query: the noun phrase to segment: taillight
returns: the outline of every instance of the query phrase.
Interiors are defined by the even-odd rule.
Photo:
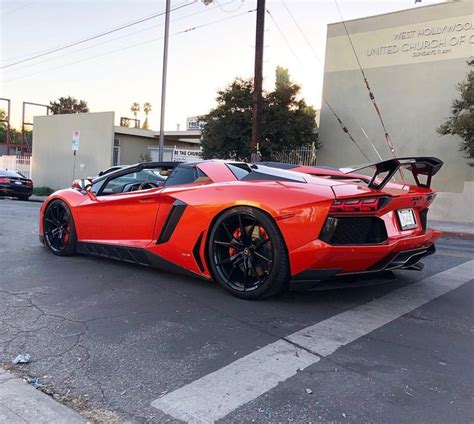
[[[10,179],[8,178],[4,178],[0,177],[0,184],[10,184]]]
[[[27,186],[32,187],[33,186],[33,182],[31,181],[27,181],[25,182]]]
[[[330,208],[330,212],[334,213],[341,212],[371,212],[376,211],[380,209],[384,206],[390,201],[390,197],[368,197],[364,198],[355,198],[351,199],[335,200]]]
[[[428,204],[431,204],[434,200],[436,197],[436,193],[433,193],[427,196],[427,200]]]

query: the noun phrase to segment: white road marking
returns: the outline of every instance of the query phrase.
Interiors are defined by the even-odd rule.
[[[320,322],[290,335],[283,340],[279,340],[235,361],[228,365],[164,396],[152,402],[152,406],[173,417],[189,423],[212,423],[228,414],[239,407],[265,393],[303,369],[319,361],[321,357],[334,353],[337,349],[362,337],[377,329],[470,281],[474,276],[474,259],[460,265],[424,279],[415,284],[398,289],[380,298]]]

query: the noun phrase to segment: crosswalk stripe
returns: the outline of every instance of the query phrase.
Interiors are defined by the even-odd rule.
[[[457,288],[474,278],[474,259],[442,272],[425,278],[414,284],[400,288],[380,298],[337,315],[294,333],[243,357],[220,369],[153,401],[152,406],[173,417],[194,424],[212,423],[236,409],[270,390],[305,368],[317,362],[323,357],[385,325],[415,309]]]

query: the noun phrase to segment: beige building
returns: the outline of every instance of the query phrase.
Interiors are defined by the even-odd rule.
[[[473,3],[469,0],[420,7],[346,22],[347,28],[394,144],[398,156],[437,156],[446,163],[434,180],[434,186],[440,193],[430,212],[430,219],[473,222],[474,169],[459,150],[459,138],[452,136],[439,136],[435,130],[449,114],[452,100],[457,97],[456,84],[464,79],[468,71],[467,60],[474,57],[474,28]],[[390,157],[382,128],[370,99],[342,22],[328,25],[323,95],[349,129],[371,161],[378,160],[377,150],[384,159]],[[350,141],[327,106],[323,103],[319,131],[322,147],[318,152],[318,163],[339,166],[363,163],[368,161]]]
[[[31,164],[31,176],[36,186],[46,186],[57,189],[71,186],[73,178],[83,178],[97,175],[99,171],[106,169],[114,165],[122,165],[133,164],[146,159],[158,160],[159,138],[159,132],[143,129],[114,126],[115,119],[114,112],[92,113],[44,116],[34,117],[33,146]],[[164,160],[170,161],[175,160],[183,161],[198,158],[199,152],[201,135],[199,130],[191,131],[165,131],[165,141]],[[75,156],[73,150],[74,138],[78,147]]]

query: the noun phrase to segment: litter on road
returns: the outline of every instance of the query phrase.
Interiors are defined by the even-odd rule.
[[[21,364],[26,364],[30,362],[31,357],[30,355],[26,353],[27,354],[20,354],[12,360],[12,364],[14,365]]]

